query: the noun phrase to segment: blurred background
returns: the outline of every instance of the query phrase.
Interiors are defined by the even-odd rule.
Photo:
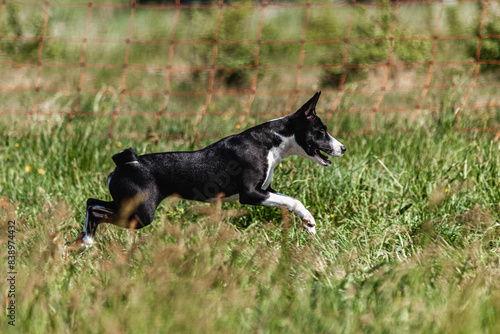
[[[203,137],[214,137],[237,132],[267,120],[293,112],[318,90],[323,92],[317,111],[328,124],[330,131],[337,134],[366,133],[428,129],[437,125],[452,127],[459,131],[498,131],[500,127],[500,4],[495,1],[330,1],[315,0],[275,1],[88,1],[68,0],[54,1],[2,1],[0,11],[0,128],[5,136],[17,136],[63,127],[70,132],[79,126],[91,128],[95,135],[134,138],[150,135],[170,138],[181,137],[188,133]]]
[[[221,1],[4,0],[0,2],[0,236],[0,249],[6,249],[3,273],[8,271],[15,242],[17,327],[0,320],[0,333],[343,333],[500,333],[500,94],[500,1],[491,1],[344,1],[305,0],[285,1]],[[139,154],[194,149],[259,123],[294,112],[318,90],[323,91],[316,111],[349,151],[328,169],[300,157],[290,157],[277,166],[273,178],[274,189],[299,199],[316,218],[318,234],[314,237],[302,232],[299,218],[272,208],[226,203],[221,206],[196,203],[171,197],[158,208],[154,223],[141,230],[122,229],[108,224],[100,225],[94,247],[82,253],[73,243],[83,228],[88,197],[111,200],[105,179],[114,168],[110,156],[132,145]],[[5,285],[2,306],[11,305],[12,298]],[[15,236],[6,222],[16,220]]]

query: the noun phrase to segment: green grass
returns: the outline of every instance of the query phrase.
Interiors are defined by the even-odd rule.
[[[194,148],[195,139],[187,137],[184,141],[120,140],[96,139],[82,122],[70,136],[58,129],[20,138],[3,138],[0,153],[0,185],[2,222],[15,218],[17,225],[16,242],[17,246],[16,327],[12,329],[3,318],[0,327],[11,332],[137,333],[142,332],[209,333],[342,332],[493,333],[499,331],[500,295],[498,284],[500,270],[499,207],[499,146],[490,135],[457,133],[442,128],[421,132],[338,138],[349,148],[344,157],[335,159],[332,167],[325,168],[297,157],[287,159],[276,169],[273,184],[278,191],[300,199],[316,218],[318,235],[312,238],[303,232],[298,219],[277,209],[225,203],[219,211],[216,206],[185,201],[164,201],[152,225],[139,231],[131,231],[107,225],[99,227],[97,245],[88,251],[65,254],[65,247],[82,229],[86,198],[109,198],[106,188],[106,176],[112,169],[111,154],[132,145],[141,153]],[[3,222],[0,241],[2,249],[6,249],[7,229]],[[5,260],[2,272],[7,273]]]
[[[137,125],[127,128],[117,124],[113,131],[116,136],[127,132],[139,136],[149,131],[163,132],[154,126],[155,113],[186,112],[196,114],[204,110],[208,92],[213,93],[206,112],[218,124],[222,123],[213,114],[239,118],[244,111],[262,112],[261,101],[265,108],[273,104],[273,117],[288,111],[288,101],[293,97],[285,92],[323,90],[323,108],[342,112],[349,119],[364,118],[372,109],[406,108],[411,120],[415,108],[437,110],[449,91],[460,91],[441,109],[457,109],[467,102],[462,114],[460,127],[491,128],[500,126],[498,107],[476,109],[469,106],[495,104],[497,99],[498,64],[481,64],[477,84],[466,102],[463,98],[475,77],[475,64],[483,7],[480,3],[454,3],[445,5],[441,16],[441,2],[422,4],[399,3],[397,7],[365,5],[325,7],[314,1],[312,6],[267,6],[265,10],[250,2],[237,2],[244,7],[222,7],[218,26],[219,9],[182,8],[176,20],[174,7],[150,8],[142,4],[133,11],[131,7],[118,8],[96,5],[90,7],[80,1],[67,0],[49,5],[46,24],[44,7],[28,2],[6,3],[0,19],[0,77],[7,77],[0,90],[0,125],[9,124],[12,112],[23,118],[34,113],[32,127],[37,128],[37,117],[53,124],[63,124],[58,113],[63,112],[72,116],[99,118],[103,120],[101,127],[106,132],[112,123],[110,114],[120,109],[117,121]],[[498,35],[500,31],[498,6],[488,6],[481,34]],[[498,38],[483,37],[480,59],[494,61],[500,59]],[[353,121],[340,131],[381,130],[378,124],[367,124],[366,118],[357,122]],[[438,22],[438,35],[451,37],[437,41],[435,57],[432,38]],[[213,134],[213,125],[201,123],[198,128],[201,133]],[[249,95],[224,93],[254,90],[256,94],[249,108]],[[430,61],[445,62],[455,61],[463,64],[437,64],[429,69]],[[136,113],[143,113],[139,122],[126,120]],[[392,64],[385,84],[385,65],[389,59]],[[275,97],[285,98],[287,103],[274,106]],[[242,127],[251,126],[252,117],[245,117]],[[299,71],[303,51],[303,65],[315,69]],[[373,69],[358,69],[357,65],[374,65]],[[363,115],[348,113],[350,109],[365,111]],[[344,56],[349,67],[328,67],[342,65]],[[109,1],[105,4],[130,3],[126,1]],[[216,49],[211,43],[217,31]],[[322,43],[317,41],[334,39],[338,42]],[[212,64],[217,67],[211,80]],[[427,82],[427,73],[432,73],[431,81]],[[395,41],[391,44],[391,26]],[[343,41],[348,35],[351,41],[347,44]],[[307,29],[303,31],[308,12]],[[37,39],[43,35],[43,46]],[[339,96],[338,88],[345,90]]]
[[[208,87],[215,46],[181,42],[213,39],[219,10],[182,9],[173,35],[174,9],[135,8],[126,76],[122,78],[131,8],[113,9],[93,6],[83,68],[80,64],[89,6],[72,0],[73,7],[51,2],[42,50],[37,39],[44,29],[44,6],[7,2],[1,18],[0,76],[8,78],[0,95],[0,151],[0,246],[2,250],[2,305],[6,305],[8,220],[16,220],[16,328],[8,325],[6,316],[0,322],[0,332],[20,333],[398,333],[500,333],[500,194],[499,145],[489,133],[455,133],[456,111],[462,105],[475,74],[475,65],[434,65],[430,85],[446,87],[428,91],[417,114],[414,110],[422,90],[404,87],[425,87],[429,68],[425,65],[391,68],[386,86],[390,88],[379,102],[384,75],[379,69],[346,68],[344,91],[338,92],[342,68],[302,70],[300,88],[297,84],[297,71],[306,7],[277,8],[269,5],[263,18],[261,9],[223,7],[215,63],[235,71],[216,70],[212,87]],[[96,246],[86,252],[67,251],[83,226],[86,198],[109,199],[105,178],[113,170],[111,155],[131,145],[140,153],[200,148],[193,130],[218,138],[270,119],[289,109],[291,96],[274,92],[300,90],[294,110],[309,98],[301,92],[323,89],[318,112],[323,116],[337,106],[328,126],[332,132],[365,130],[368,126],[379,135],[338,137],[349,149],[344,157],[335,159],[330,169],[297,157],[284,160],[275,172],[272,188],[301,200],[318,222],[316,237],[305,234],[298,218],[277,209],[228,203],[221,206],[167,199],[158,210],[154,223],[137,232],[106,225],[99,226]],[[347,60],[350,65],[386,63],[392,23],[394,37],[432,36],[442,3],[429,4],[398,4],[398,9],[373,6],[311,7],[304,49],[304,66],[342,65],[345,43],[317,44],[315,39],[344,39],[353,14],[350,37],[360,39],[349,44]],[[466,61],[475,59],[482,6],[471,2],[445,5],[438,34],[475,36],[466,40],[438,40],[436,61]],[[498,65],[482,65],[467,104],[494,104],[498,95]],[[432,40],[398,40],[394,42],[391,62],[425,62],[431,60]],[[496,128],[500,122],[500,108],[462,109],[460,128]],[[248,107],[249,96],[214,93],[199,124],[197,119],[207,102],[206,91],[250,90],[257,74],[257,94]],[[498,35],[498,8],[489,4],[482,34]],[[481,60],[498,60],[498,38],[482,38]],[[245,43],[257,39],[262,20],[262,41],[297,41],[292,43],[260,44],[258,71],[243,68],[254,64],[259,43]],[[356,114],[358,110],[371,110],[377,102],[381,108],[407,108],[397,113]],[[169,103],[153,130],[154,115],[165,106],[165,90],[170,89]],[[116,110],[121,109],[114,125],[114,140],[105,138]],[[167,72],[166,65],[204,68]],[[78,114],[72,115],[69,133],[67,114],[74,111],[78,101]],[[173,57],[169,57],[171,36],[175,41]],[[248,114],[240,125],[241,114],[248,110]],[[36,110],[28,126],[26,117]],[[180,133],[179,139],[164,139]],[[201,147],[213,140],[202,139]],[[185,92],[202,92],[191,97]],[[95,38],[113,40],[104,43]]]

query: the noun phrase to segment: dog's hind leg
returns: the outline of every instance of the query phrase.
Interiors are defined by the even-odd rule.
[[[83,231],[76,240],[86,245],[90,245],[94,243],[94,238],[98,225],[102,223],[108,223],[125,228],[139,229],[148,225],[153,221],[154,216],[157,205],[151,202],[140,202],[140,196],[126,200],[119,206],[113,201],[104,201],[91,198],[87,200],[86,216]]]
[[[96,199],[90,198],[87,200],[86,219],[85,217],[84,230],[80,235],[78,239],[82,240],[84,244],[92,244],[94,241],[94,236],[96,231],[99,224],[103,222],[111,222],[115,220],[118,214],[119,207],[115,202],[111,201],[104,201]]]

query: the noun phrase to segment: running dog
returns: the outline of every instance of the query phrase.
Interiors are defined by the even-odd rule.
[[[113,201],[104,201],[91,198],[87,200],[86,216],[83,231],[78,238],[86,245],[92,244],[99,223],[109,223],[124,227],[142,228],[150,224],[153,220],[158,206],[166,197],[174,195],[184,199],[207,202],[239,200],[240,204],[259,205],[270,207],[284,207],[299,216],[305,229],[312,234],[316,233],[316,222],[311,214],[300,201],[277,192],[270,186],[274,169],[281,160],[291,155],[295,155],[312,160],[323,166],[331,166],[331,161],[322,152],[335,157],[341,157],[347,148],[329,134],[326,126],[316,114],[315,107],[320,96],[319,91],[296,112],[290,115],[255,126],[241,133],[224,138],[201,150],[189,152],[170,152],[149,154],[138,156],[132,147],[112,156],[117,168],[107,178],[108,187]]]

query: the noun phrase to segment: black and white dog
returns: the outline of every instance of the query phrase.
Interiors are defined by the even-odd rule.
[[[117,168],[108,176],[108,188],[114,201],[104,201],[88,198],[84,229],[79,238],[86,244],[93,243],[94,235],[99,224],[104,222],[126,227],[139,228],[145,227],[153,221],[156,209],[162,200],[168,196],[176,195],[184,199],[206,202],[239,200],[241,204],[259,205],[271,207],[284,207],[293,212],[301,218],[304,227],[310,234],[315,234],[315,219],[301,202],[293,198],[279,193],[270,187],[274,169],[282,159],[293,154],[312,160],[323,166],[331,166],[331,161],[321,151],[336,157],[342,156],[347,148],[329,134],[326,126],[315,113],[315,107],[320,95],[319,91],[296,112],[290,115],[258,125],[239,134],[227,137],[199,151],[158,153],[138,156],[132,147],[112,156]],[[127,213],[124,203],[134,198],[140,198]]]

